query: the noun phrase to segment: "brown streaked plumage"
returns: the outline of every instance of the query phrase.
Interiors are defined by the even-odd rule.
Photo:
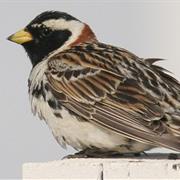
[[[101,43],[96,38],[90,27],[69,15],[58,12],[46,12],[34,20],[27,26],[26,31],[30,32],[34,40],[22,44],[28,53],[34,66],[31,72],[29,80],[29,91],[33,114],[38,114],[40,118],[46,121],[57,141],[63,146],[67,144],[86,153],[85,149],[95,150],[96,152],[116,152],[120,153],[139,152],[150,149],[154,147],[165,147],[176,151],[180,151],[180,85],[178,81],[168,74],[165,69],[154,64],[157,61],[162,60],[154,58],[143,59],[124,49]],[[50,34],[42,36],[39,29],[40,27],[47,28]],[[41,37],[37,45],[38,32]],[[55,41],[54,37],[61,38]],[[59,48],[56,47],[59,42]],[[33,34],[35,30],[37,34]],[[43,50],[47,48],[47,52]],[[57,33],[55,37],[54,33]],[[53,49],[50,53],[50,49]]]
[[[137,57],[134,60],[134,56],[124,50],[119,49],[96,42],[97,43],[83,43],[82,45],[78,45],[53,57],[49,61],[49,71],[47,72],[47,76],[50,86],[54,91],[62,93],[66,95],[68,100],[62,104],[66,107],[76,107],[77,115],[83,116],[86,119],[111,129],[125,136],[133,139],[174,149],[178,149],[180,146],[178,136],[180,135],[179,126],[179,120],[170,120],[166,119],[166,114],[169,115],[169,113],[176,114],[176,109],[171,112],[170,108],[165,109],[165,104],[174,108],[179,108],[179,105],[177,91],[180,87],[176,80],[171,77],[154,65],[147,65],[147,60],[145,61]],[[55,70],[52,61],[55,61],[55,64],[60,63],[65,63],[70,68],[65,71],[63,75],[59,77],[56,73],[51,74],[51,69]],[[79,75],[82,78],[74,77],[73,74],[80,65],[81,69]],[[114,64],[106,53],[113,53]],[[83,103],[89,106],[89,110],[83,107]],[[89,48],[93,51],[88,55]],[[169,121],[176,122],[169,125]],[[171,84],[168,84],[169,79],[171,79]],[[151,83],[151,81],[156,81],[156,84]],[[164,99],[170,95],[171,93],[171,97]],[[60,71],[56,68],[57,73]],[[129,60],[126,55],[128,53]]]
[[[95,35],[88,25],[86,24],[84,28],[83,29],[82,33],[81,34],[76,41],[75,41],[71,44],[69,45],[72,46],[73,46],[80,43],[88,41],[90,42],[91,40],[91,42],[96,41],[96,36]]]

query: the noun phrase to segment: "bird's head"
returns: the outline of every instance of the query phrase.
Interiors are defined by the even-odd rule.
[[[34,66],[44,58],[52,53],[56,52],[57,49],[59,52],[78,44],[84,42],[96,40],[95,36],[91,29],[90,29],[88,25],[80,21],[67,13],[55,11],[46,11],[39,15],[34,19],[23,29],[12,35],[8,37],[8,41],[9,40],[22,45],[27,52],[30,58],[33,65]]]

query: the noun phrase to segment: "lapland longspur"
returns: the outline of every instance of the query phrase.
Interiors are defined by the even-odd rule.
[[[156,147],[165,147],[176,151],[180,151],[180,83],[168,74],[164,68],[153,64],[160,59],[153,58],[151,59],[143,59],[124,49],[105,44],[98,41],[94,33],[88,25],[66,13],[54,11],[47,11],[39,15],[33,20],[22,30],[10,36],[8,39],[22,45],[26,51],[31,61],[33,67],[29,77],[29,95],[33,113],[36,114],[47,123],[58,143],[63,147],[69,145],[78,150],[81,150],[81,154],[88,156],[96,156],[96,154],[115,152],[120,153],[135,153],[144,151]]]

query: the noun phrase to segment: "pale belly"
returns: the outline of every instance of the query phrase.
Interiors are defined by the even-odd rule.
[[[61,107],[56,109],[50,106],[47,102],[49,100],[56,100],[50,91],[49,91],[44,87],[46,80],[45,72],[47,68],[47,60],[44,60],[35,67],[34,66],[33,70],[30,75],[29,82],[30,82],[29,87],[29,92],[31,105],[33,114],[38,114],[40,119],[44,119],[48,125],[57,141],[62,147],[69,145],[78,150],[83,150],[89,147],[93,147],[98,148],[105,151],[116,151],[124,153],[133,152],[140,152],[152,148],[151,146],[129,139],[118,134],[112,131],[96,125],[91,122],[79,120],[77,117],[71,115],[65,108]]]
[[[37,114],[45,120],[52,132],[58,143],[63,147],[67,145],[69,145],[76,149],[81,150],[85,149],[89,147],[95,147],[103,150],[104,151],[116,151],[124,153],[133,152],[139,152],[147,150],[151,148],[149,145],[132,140],[129,139],[113,132],[113,131],[103,128],[97,125],[87,121],[78,120],[75,116],[71,115],[66,109],[62,107],[61,110],[57,110],[59,111],[57,112],[61,114],[61,118],[59,115],[59,117],[55,116],[53,111],[51,107],[49,107],[48,103],[46,103],[42,100],[40,101],[36,99],[35,98],[33,103],[35,107]]]

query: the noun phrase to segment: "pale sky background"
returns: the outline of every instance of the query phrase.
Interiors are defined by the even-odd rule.
[[[22,28],[39,13],[46,10],[57,10],[67,12],[85,22],[91,26],[100,41],[128,49],[141,57],[158,57],[168,59],[160,64],[172,71],[179,80],[180,78],[180,0],[161,0],[151,1],[145,0],[139,1],[135,0],[129,1],[113,0],[109,1],[101,0],[84,0],[80,1],[72,0],[35,0],[10,0],[0,0],[0,178],[17,178],[21,176],[21,167],[24,162],[42,162],[60,159],[64,156],[74,151],[72,149],[64,150],[57,144],[48,128],[44,122],[39,120],[31,114],[30,105],[28,99],[27,79],[31,68],[30,62],[22,47],[6,40],[6,37]]]

